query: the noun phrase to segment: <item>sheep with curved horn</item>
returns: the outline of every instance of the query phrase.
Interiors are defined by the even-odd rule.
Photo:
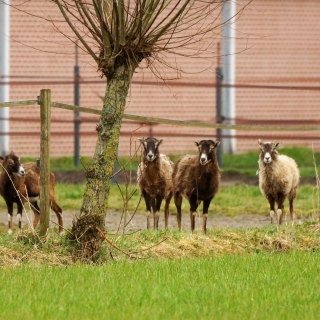
[[[209,207],[212,200],[219,190],[220,178],[220,170],[216,155],[216,149],[220,143],[219,141],[203,140],[195,143],[198,148],[198,155],[186,155],[179,159],[175,165],[173,175],[173,194],[177,212],[178,227],[181,231],[181,213],[182,195],[190,202],[190,210],[191,230],[194,231],[195,227],[195,218],[197,214],[197,209],[200,203],[203,201],[203,225],[202,227],[203,233],[206,233],[206,228],[208,212]]]
[[[285,155],[280,155],[276,149],[280,143],[262,142],[259,138],[258,142],[261,152],[258,162],[259,167],[257,172],[259,176],[259,186],[262,193],[268,200],[270,207],[270,213],[271,223],[273,223],[275,212],[275,203],[277,203],[277,223],[280,224],[283,222],[283,218],[284,202],[287,197],[289,200],[289,205],[291,220],[294,221],[293,202],[296,196],[299,183],[300,175],[298,167],[295,161],[291,158]]]
[[[33,229],[35,229],[39,222],[40,218],[40,210],[37,202],[40,197],[40,171],[37,163],[26,163],[22,166],[20,162],[20,158],[12,152],[10,154],[4,157],[0,157],[3,169],[0,174],[0,193],[3,197],[6,203],[8,212],[8,234],[12,233],[12,226],[13,204],[17,203],[17,214],[19,230],[21,230],[22,226],[21,220],[23,207],[26,202],[29,202],[34,213]],[[52,172],[50,174],[50,204],[52,209],[56,214],[58,219],[59,231],[61,235],[64,231],[63,226],[62,211],[56,202],[54,195],[55,183],[55,178]]]
[[[158,140],[155,138],[148,138],[144,139],[138,139],[143,147],[143,157],[137,172],[137,182],[140,188],[141,194],[145,201],[147,214],[147,228],[149,229],[151,225],[150,221],[151,217],[151,210],[153,217],[153,225],[155,229],[158,229],[158,224],[161,204],[164,198],[165,200],[165,206],[164,210],[165,216],[165,228],[168,228],[169,210],[169,206],[172,196],[172,181],[173,163],[168,157],[163,154],[160,154],[159,147],[162,143],[163,139]]]

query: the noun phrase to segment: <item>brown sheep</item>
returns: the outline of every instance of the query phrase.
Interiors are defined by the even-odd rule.
[[[12,152],[8,155],[0,158],[3,168],[0,174],[0,193],[3,197],[6,203],[8,211],[8,233],[12,234],[12,226],[13,204],[17,203],[17,214],[19,229],[20,231],[22,227],[21,222],[23,206],[25,202],[29,201],[34,214],[33,228],[36,228],[40,219],[40,210],[37,201],[40,197],[40,171],[36,163],[26,163],[22,166],[20,163],[20,159]],[[56,202],[54,197],[55,181],[54,173],[50,172],[50,203],[52,210],[57,214],[59,229],[59,233],[62,234],[64,230],[63,228],[62,211]]]
[[[219,141],[215,142],[211,140],[203,140],[199,142],[195,142],[199,150],[199,154],[194,156],[190,155],[186,155],[178,160],[174,167],[173,178],[173,194],[175,203],[177,210],[177,215],[178,227],[181,231],[181,213],[182,195],[190,202],[190,208],[191,230],[194,231],[195,227],[195,218],[197,214],[196,210],[201,202],[203,200],[203,233],[206,233],[206,227],[208,211],[211,201],[219,190],[220,176],[220,170],[216,156],[216,149],[220,143]]]
[[[158,229],[159,213],[161,205],[163,199],[165,199],[165,207],[164,211],[165,215],[165,228],[168,228],[169,210],[169,206],[172,196],[172,180],[173,164],[167,156],[159,153],[159,147],[163,140],[158,140],[154,138],[149,138],[145,139],[139,139],[144,149],[143,154],[143,158],[138,168],[137,175],[137,182],[139,186],[141,194],[145,201],[147,213],[147,228],[150,228],[151,209],[152,207],[154,229]]]

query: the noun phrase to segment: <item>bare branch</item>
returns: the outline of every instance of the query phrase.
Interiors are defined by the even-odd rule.
[[[119,23],[118,27],[119,31],[119,41],[120,45],[125,45],[125,29],[124,12],[124,0],[118,0],[117,11],[118,11]]]
[[[242,6],[238,5],[238,13],[228,21],[222,21],[222,9],[226,0],[49,0],[57,5],[63,17],[63,21],[67,22],[75,35],[80,41],[84,50],[90,54],[98,65],[98,70],[108,78],[112,77],[117,59],[121,57],[130,66],[140,67],[140,62],[145,59],[147,68],[152,65],[151,69],[158,77],[160,71],[154,72],[156,66],[165,66],[175,70],[177,66],[175,62],[171,65],[163,60],[170,55],[211,59],[216,50],[212,48],[214,38],[221,37],[222,28],[234,22],[234,18],[238,17],[252,0],[247,0]],[[50,18],[42,16],[41,18],[49,22],[60,32],[65,35],[63,28],[58,29],[58,24]],[[72,37],[66,36],[70,41],[75,42]],[[183,70],[177,70],[180,75]],[[16,8],[21,11],[21,6]]]
[[[83,38],[76,29],[74,25],[71,22],[64,10],[64,9],[59,0],[54,0],[54,1],[58,6],[62,14],[66,21],[77,37],[81,42],[88,52],[93,58],[97,63],[99,60],[98,58]]]
[[[89,28],[89,24],[91,25],[92,29],[91,33],[100,45],[102,45],[101,39],[102,37],[101,31],[98,29],[95,23],[88,12],[86,7],[82,0],[77,0],[76,3],[78,10],[79,14],[81,15],[83,19],[83,23]],[[87,24],[85,19],[89,20]],[[85,17],[81,14],[83,13],[85,16]]]

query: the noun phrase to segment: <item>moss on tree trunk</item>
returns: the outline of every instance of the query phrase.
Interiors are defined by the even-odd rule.
[[[96,128],[98,136],[94,156],[90,167],[86,168],[86,188],[84,193],[82,206],[80,210],[80,218],[73,224],[72,231],[72,238],[75,242],[76,256],[86,260],[94,261],[101,246],[102,239],[96,228],[104,229],[105,221],[108,205],[108,199],[110,187],[110,181],[112,177],[117,154],[121,125],[126,103],[126,99],[135,67],[130,65],[122,58],[118,58],[116,62],[114,74],[110,79],[108,79],[102,112],[99,123]]]

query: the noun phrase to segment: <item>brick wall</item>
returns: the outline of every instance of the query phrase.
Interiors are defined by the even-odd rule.
[[[255,0],[251,4],[237,20],[236,59],[236,84],[286,85],[295,86],[319,86],[320,82],[319,44],[320,38],[319,26],[320,2],[315,0],[299,1]],[[10,88],[10,100],[36,99],[41,89],[48,88],[52,89],[52,101],[73,104],[73,84],[54,84],[53,81],[73,81],[73,72],[75,47],[63,36],[57,32],[49,21],[41,20],[12,9],[10,16],[11,20],[10,65],[11,81],[20,80],[28,81],[27,85],[12,84]],[[187,66],[188,73],[182,74],[180,81],[168,81],[164,83],[156,79],[150,71],[144,68],[137,69],[127,101],[126,113],[147,116],[184,120],[194,120],[215,122],[215,69],[217,61],[216,54],[212,54],[212,60],[182,59],[178,57],[171,57],[172,62],[177,60],[178,65]],[[320,95],[320,91],[261,89],[236,89],[236,117],[240,119],[293,120],[319,120],[320,116],[317,107]],[[10,109],[10,118],[24,118],[19,121],[10,120],[10,148],[22,156],[39,156],[39,108],[35,107],[15,107]],[[205,138],[215,138],[215,130],[178,127],[163,125],[153,125],[152,130],[153,136],[166,138],[162,148],[163,153],[182,153],[195,151],[193,141]],[[64,110],[52,109],[52,118],[51,157],[73,155],[73,112]],[[255,149],[258,136],[269,140],[283,138],[283,145],[313,145],[320,150],[320,144],[314,139],[315,133],[291,133],[292,139],[288,139],[289,133],[274,133],[237,131],[237,152]],[[135,138],[150,135],[150,126],[124,120],[119,148],[120,155],[128,154],[132,143],[131,150],[135,148]],[[52,3],[41,0],[24,3],[20,8],[36,15],[47,14],[63,32],[73,37],[68,28],[61,23],[62,18]],[[95,124],[99,121],[97,117],[85,114],[81,117],[92,121],[83,121],[81,125],[81,155],[92,156],[95,148],[96,138]],[[101,109],[105,87],[105,83],[81,84],[81,106]],[[81,53],[80,60],[81,75],[83,79],[96,81],[100,79],[93,61],[85,54]],[[174,75],[173,72],[161,67],[162,74]],[[213,51],[221,39],[217,38],[212,44]],[[18,4],[18,0],[11,0],[11,4]],[[43,82],[35,84],[32,80]]]

